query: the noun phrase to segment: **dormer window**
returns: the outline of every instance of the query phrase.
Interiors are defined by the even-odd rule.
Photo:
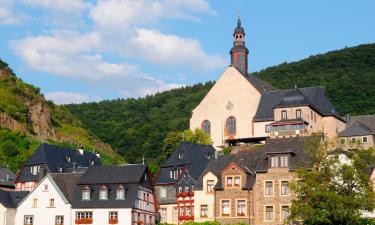
[[[108,198],[108,189],[107,187],[103,185],[100,189],[99,194],[99,199],[102,200],[107,200]]]
[[[287,111],[283,110],[282,112],[281,110],[281,117],[283,120],[287,119]]]
[[[32,175],[37,175],[40,169],[39,168],[41,167],[34,165],[36,166],[31,166],[30,169],[31,167],[30,171]]]
[[[273,168],[288,168],[289,166],[289,156],[287,155],[272,155],[274,156],[270,156],[270,167]]]
[[[179,153],[178,158],[181,159],[183,158],[183,154],[181,153]]]
[[[89,187],[87,185],[82,191],[82,200],[90,200],[91,191]]]
[[[116,199],[119,200],[124,200],[125,198],[125,189],[122,185],[118,187],[116,191]]]

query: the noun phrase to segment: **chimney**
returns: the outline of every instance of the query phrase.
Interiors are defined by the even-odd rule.
[[[77,169],[77,162],[73,162],[72,165],[72,172],[75,173]]]
[[[349,123],[350,121],[350,114],[347,114],[346,117],[346,122]]]

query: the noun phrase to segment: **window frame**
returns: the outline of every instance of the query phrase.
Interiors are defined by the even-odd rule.
[[[201,130],[209,136],[211,136],[211,122],[208,120],[206,119],[202,121],[201,126]]]
[[[64,215],[56,215],[55,218],[55,225],[63,225],[64,223]],[[62,219],[62,221],[60,220],[58,219]]]
[[[303,118],[302,117],[302,110],[301,109],[297,109],[296,112],[296,116],[295,114],[296,118],[297,119]]]
[[[49,207],[51,208],[55,208],[55,199],[54,198],[50,198],[49,201]]]
[[[206,192],[209,193],[213,193],[214,191],[215,181],[213,180],[207,180],[206,183]],[[209,185],[209,183],[211,183],[212,181],[212,185]],[[210,188],[208,187],[213,186]]]
[[[280,196],[290,196],[290,185],[289,187],[290,181],[288,180],[280,180]],[[284,183],[287,182],[287,194],[284,194],[283,191],[283,183]]]
[[[288,218],[285,218],[283,220],[283,207],[288,207],[288,217],[290,216],[290,205],[288,204],[281,204],[280,207],[280,221],[283,222]]]
[[[90,188],[86,186],[86,188],[85,186],[82,190],[82,199],[83,201],[87,201],[91,200],[91,190]]]
[[[275,220],[275,206],[273,205],[264,205],[264,221],[267,222],[274,222]],[[272,207],[272,219],[267,219],[267,207]]]
[[[274,185],[275,181],[273,180],[265,180],[264,183],[264,197],[274,197],[275,189],[274,191],[275,187],[275,183]],[[267,194],[267,189],[268,191],[267,184],[268,183],[272,183],[272,187],[271,192],[272,192],[271,194]]]
[[[367,136],[363,136],[362,139],[362,143],[363,143],[367,144],[368,142],[368,137]],[[366,140],[366,141],[363,140],[367,139]]]
[[[247,215],[247,199],[243,198],[239,198],[241,199],[236,199],[236,211],[235,209],[236,213],[236,217],[246,217]],[[243,201],[244,203],[244,214],[242,215],[237,214],[240,212],[238,212],[239,206],[239,201]]]
[[[287,111],[286,110],[282,110],[281,113],[281,119],[283,120],[287,120],[288,118]]]
[[[125,189],[122,185],[120,186],[116,189],[116,200],[125,200]],[[119,195],[120,191],[121,193],[120,198]]]
[[[202,204],[204,205],[200,205],[200,218],[208,218],[208,204]],[[202,212],[205,212],[205,215],[202,214]],[[205,207],[205,210],[202,209]]]
[[[231,199],[221,199],[220,202],[220,217],[231,217]],[[229,210],[228,214],[223,214],[223,204],[224,200],[226,202],[228,202],[228,210]]]
[[[233,116],[229,116],[226,120],[226,121],[225,125],[226,123],[225,129],[227,137],[228,136],[234,136],[236,135],[237,127],[237,121],[235,117]]]
[[[34,215],[24,215],[24,225],[34,225]],[[27,222],[27,217],[29,219]]]

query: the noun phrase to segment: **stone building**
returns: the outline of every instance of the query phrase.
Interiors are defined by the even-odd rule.
[[[347,117],[347,124],[346,129],[339,133],[340,138],[339,143],[344,149],[353,149],[362,148],[367,149],[375,146],[375,115],[363,115],[361,116],[357,116]]]

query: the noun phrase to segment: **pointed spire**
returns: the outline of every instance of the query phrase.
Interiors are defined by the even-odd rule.
[[[237,27],[241,27],[241,21],[240,14],[238,14],[238,16]]]

